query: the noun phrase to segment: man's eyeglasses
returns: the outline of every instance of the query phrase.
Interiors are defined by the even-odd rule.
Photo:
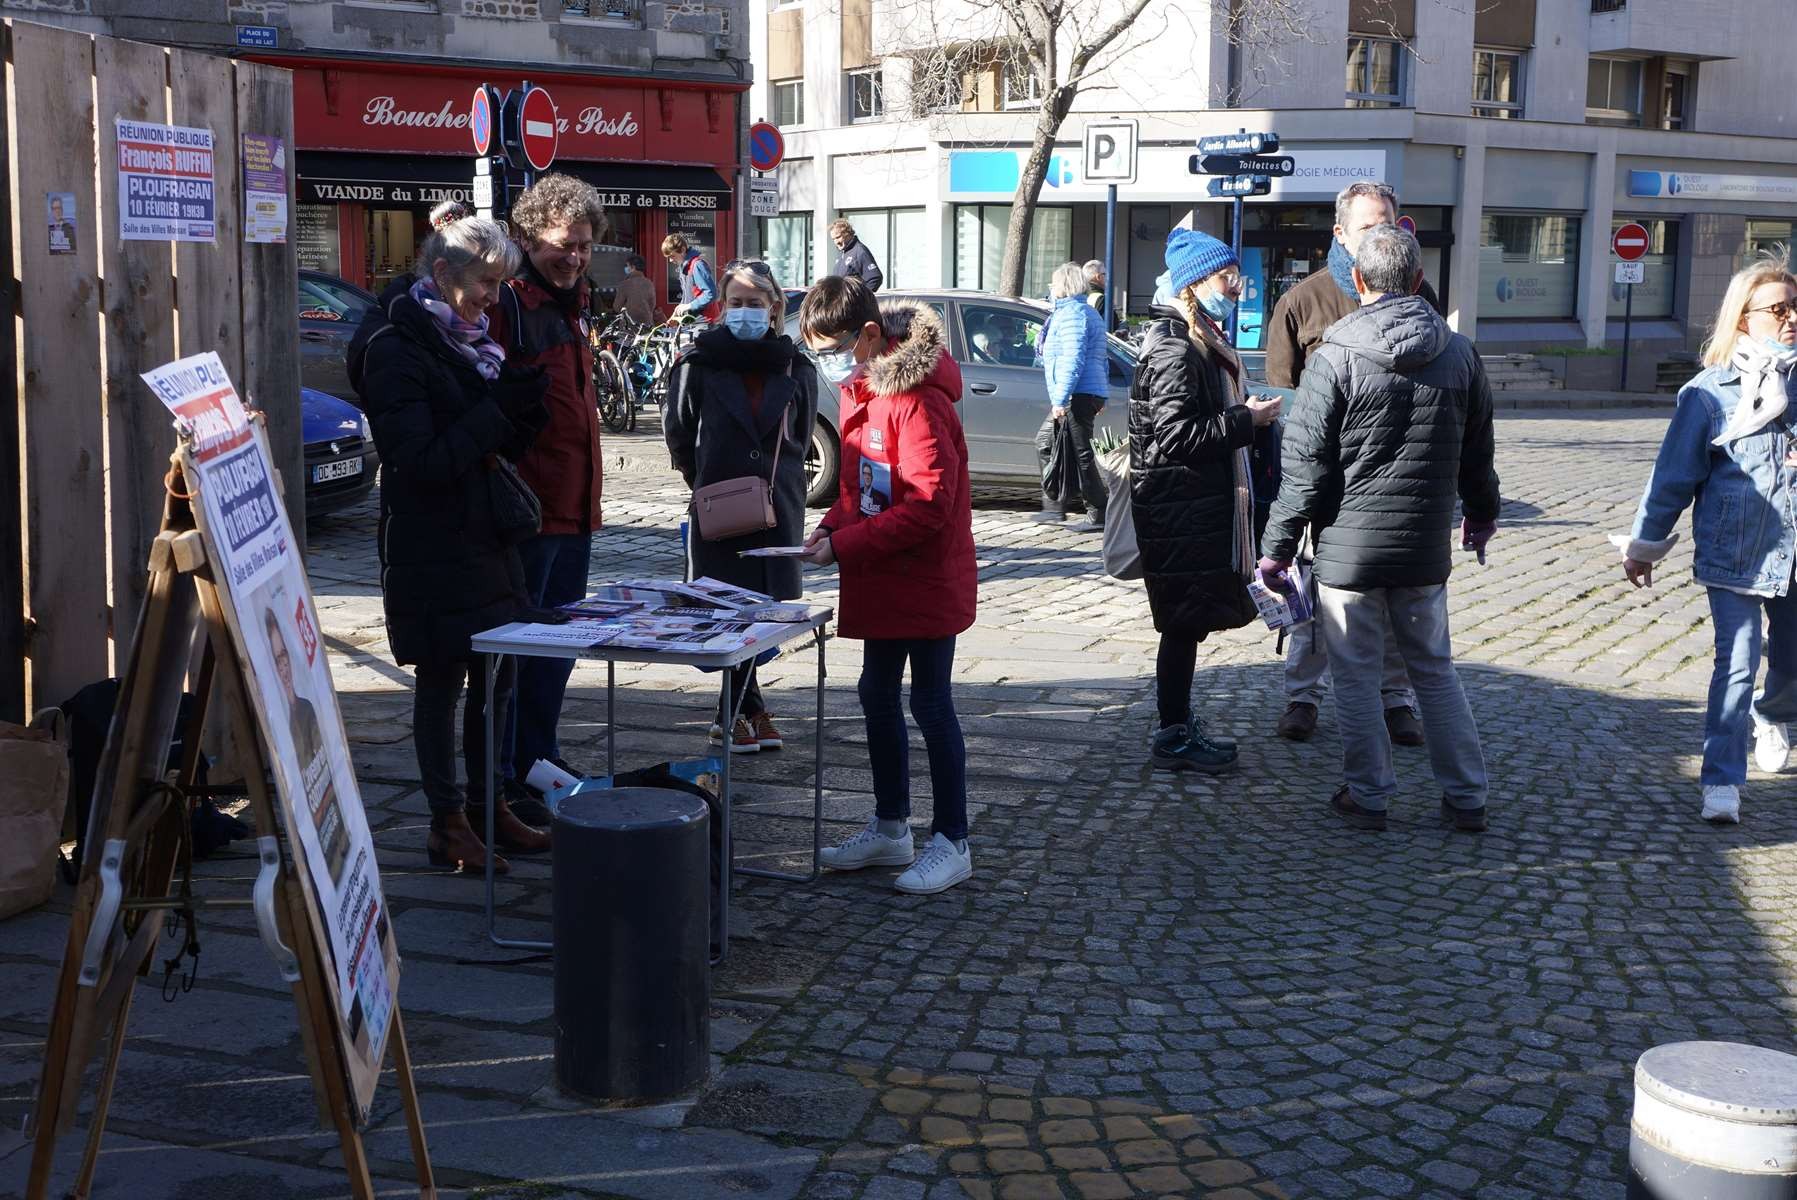
[[[1774,319],[1782,323],[1790,320],[1797,319],[1797,300],[1786,300],[1759,308],[1746,310],[1750,313],[1755,312],[1768,312],[1772,314]]]

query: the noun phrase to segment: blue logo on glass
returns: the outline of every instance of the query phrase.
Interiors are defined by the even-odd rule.
[[[996,151],[951,151],[949,158],[950,191],[957,193],[1015,193],[1020,177],[1018,157],[1014,150]]]
[[[1513,295],[1511,283],[1508,277],[1501,277],[1496,281],[1495,290],[1496,296],[1499,302],[1506,303],[1510,301]]]
[[[1052,187],[1057,187],[1072,183],[1074,179],[1074,173],[1067,161],[1058,156],[1052,156],[1048,163],[1045,180]]]

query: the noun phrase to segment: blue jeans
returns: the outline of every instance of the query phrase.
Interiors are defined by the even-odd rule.
[[[901,703],[901,689],[907,660],[911,669],[911,713],[924,737],[930,768],[934,810],[932,831],[957,842],[967,836],[965,740],[954,707],[951,687],[955,639],[870,639],[865,642],[863,668],[858,687],[865,720],[878,819],[902,820],[910,816],[909,740]]]
[[[1705,722],[1704,750],[1700,778],[1701,785],[1740,785],[1745,781],[1747,753],[1753,714],[1772,724],[1797,720],[1797,593],[1775,598],[1746,595],[1713,586],[1708,589],[1715,635],[1715,657]],[[1756,699],[1752,691],[1760,662],[1762,638],[1761,609],[1767,614],[1768,668],[1765,688]]]
[[[521,780],[538,760],[560,758],[558,727],[567,682],[574,664],[572,660],[525,657],[519,658],[512,711],[502,756],[502,768],[507,776]],[[541,534],[520,545],[527,597],[533,607],[552,608],[584,598],[587,592],[591,546],[591,534]]]

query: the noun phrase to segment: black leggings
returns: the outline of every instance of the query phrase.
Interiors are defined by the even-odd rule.
[[[1157,700],[1160,728],[1168,728],[1189,723],[1191,715],[1191,696],[1198,645],[1202,638],[1163,633],[1160,640],[1156,666]]]

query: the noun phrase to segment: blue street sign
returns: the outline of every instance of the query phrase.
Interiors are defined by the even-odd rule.
[[[1271,189],[1271,181],[1268,177],[1240,175],[1227,177],[1218,177],[1210,179],[1208,183],[1208,191],[1210,196],[1218,198],[1269,194]]]
[[[1188,161],[1193,173],[1216,175],[1228,175],[1247,174],[1285,177],[1295,174],[1295,160],[1289,156],[1195,155]]]
[[[1271,153],[1277,151],[1280,144],[1276,133],[1241,132],[1236,134],[1212,136],[1199,139],[1196,144],[1199,151],[1204,154],[1254,154]]]
[[[270,49],[278,48],[279,35],[277,27],[267,26],[253,26],[235,25],[236,43],[239,47]]]

